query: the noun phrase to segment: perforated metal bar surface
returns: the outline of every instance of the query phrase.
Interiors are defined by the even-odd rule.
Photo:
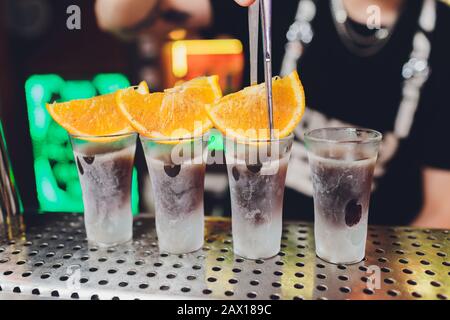
[[[13,296],[25,298],[33,297],[55,297],[71,299],[339,299],[450,299],[450,234],[448,230],[425,230],[400,227],[393,228],[370,227],[365,261],[349,266],[329,264],[315,257],[312,224],[296,223],[286,223],[283,230],[282,249],[278,256],[270,259],[251,261],[233,255],[229,220],[209,218],[206,223],[206,237],[203,249],[187,255],[168,255],[158,251],[153,220],[142,216],[135,221],[134,243],[108,248],[98,247],[86,242],[83,221],[80,216],[66,215],[42,215],[43,225],[30,227],[24,240],[8,242],[2,241],[0,248],[0,299]]]

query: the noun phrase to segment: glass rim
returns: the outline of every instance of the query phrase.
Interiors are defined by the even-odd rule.
[[[223,135],[226,140],[234,141],[240,143],[267,143],[282,142],[287,141],[294,138],[294,134],[290,132],[290,134],[284,137],[280,138],[266,138],[262,139],[252,138],[245,138],[229,136]]]
[[[325,127],[323,128],[319,128],[310,130],[305,133],[304,136],[305,141],[317,142],[328,143],[351,144],[360,144],[381,142],[383,134],[376,130],[366,128],[350,127]],[[364,132],[373,135],[368,137],[360,138],[337,139],[316,137],[312,134],[323,131],[330,131],[328,132],[336,131],[334,132],[341,131],[345,131]]]
[[[139,138],[142,140],[146,141],[161,142],[180,142],[195,141],[200,140],[207,136],[209,136],[209,132],[203,133],[205,134],[195,136],[179,137],[162,137],[164,136],[158,137],[148,137],[144,135],[140,134],[139,133]]]
[[[82,139],[96,139],[115,138],[124,137],[128,136],[137,135],[137,132],[128,132],[124,133],[120,133],[109,135],[91,135],[77,134],[73,134],[69,133],[69,135],[71,138]]]

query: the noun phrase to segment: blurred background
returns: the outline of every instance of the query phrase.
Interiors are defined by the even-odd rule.
[[[151,34],[131,39],[121,39],[98,29],[94,9],[94,0],[69,1],[65,0],[1,0],[0,6],[0,114],[23,209],[26,214],[36,212],[83,212],[83,206],[80,187],[71,147],[66,131],[53,121],[45,109],[45,103],[53,101],[65,101],[77,98],[86,98],[111,92],[146,79],[152,92],[175,85],[179,81],[202,75],[215,74],[220,75],[222,90],[226,93],[238,90],[241,86],[244,64],[243,47],[240,41],[221,35],[220,39],[200,40],[203,35],[189,34],[183,29],[174,30],[162,38],[153,38]],[[205,211],[214,215],[222,215],[225,209],[220,205],[228,193],[227,176],[224,168],[211,166],[207,169]],[[133,212],[152,211],[152,200],[145,162],[139,144],[133,179]],[[81,9],[81,29],[68,30],[66,23],[70,15],[67,11],[73,3]],[[216,152],[222,152],[221,134],[213,133],[210,146]]]
[[[29,212],[82,212],[83,207],[79,182],[67,133],[51,119],[45,108],[45,103],[90,97],[111,92],[145,80],[149,83],[151,91],[156,91],[200,75],[219,74],[224,94],[241,89],[244,70],[245,43],[221,34],[189,34],[185,29],[177,29],[157,39],[150,34],[128,39],[117,37],[98,29],[92,0],[0,0],[0,118],[3,126],[0,130],[6,137],[23,210]],[[227,175],[224,167],[208,166],[205,185],[205,213],[221,216],[230,209],[222,205],[228,197]],[[146,166],[139,143],[133,180],[133,212],[151,212],[153,208]],[[81,29],[69,30],[66,24],[70,15],[67,11],[74,4],[81,9]],[[219,153],[223,151],[221,135],[213,131],[210,148]],[[275,16],[279,21],[285,17]]]

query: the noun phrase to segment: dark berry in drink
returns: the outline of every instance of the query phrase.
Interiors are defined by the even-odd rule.
[[[78,157],[76,158],[78,169],[79,169],[79,173],[82,175],[84,174],[84,170]]]
[[[170,177],[174,178],[175,177],[180,173],[181,169],[181,165],[164,165],[164,170],[166,174]]]
[[[360,220],[362,216],[362,205],[358,203],[356,199],[351,199],[347,204],[345,208],[345,221],[348,226],[351,227],[357,224]]]
[[[94,162],[95,158],[95,156],[84,156],[83,158],[86,163],[90,165]]]
[[[237,167],[233,167],[232,170],[232,174],[235,181],[238,181],[240,176],[239,169],[238,171]]]
[[[247,165],[247,169],[251,172],[255,174],[259,172],[261,170],[262,166],[262,164],[260,163],[256,163],[258,164]]]

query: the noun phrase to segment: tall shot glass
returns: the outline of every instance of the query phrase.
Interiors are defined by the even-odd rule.
[[[314,192],[315,230],[316,252],[317,256],[328,262],[339,264],[347,264],[356,263],[364,259],[367,232],[369,204],[374,170],[382,135],[378,132],[370,129],[348,128],[324,128],[311,131],[305,134],[305,143],[308,153]]]
[[[134,161],[137,133],[108,136],[82,136],[70,135],[74,156],[78,171],[83,197],[85,226],[88,240],[104,246],[110,246],[124,243],[132,239],[131,183],[132,179],[132,170]]]
[[[232,230],[234,253],[240,256],[250,259],[269,258],[277,255],[280,250],[282,229],[282,213],[285,181],[293,140],[293,134],[285,138],[269,140],[248,140],[242,141],[231,138],[225,138],[225,152],[231,198],[232,216]]]
[[[203,246],[204,236],[204,206],[203,199],[206,162],[204,160],[204,156],[207,149],[207,136],[179,139],[154,139],[140,136],[144,151],[154,194],[155,204],[155,218],[158,241],[160,251],[175,254],[189,253],[198,250]]]

